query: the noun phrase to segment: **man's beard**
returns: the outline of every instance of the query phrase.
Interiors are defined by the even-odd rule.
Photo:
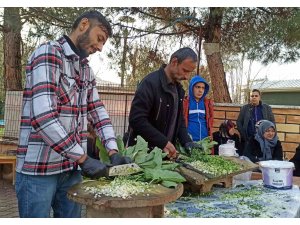
[[[83,47],[86,46],[90,43],[90,40],[89,35],[91,28],[91,27],[83,34],[78,36],[77,39],[77,47],[79,51],[80,55],[80,58],[85,58],[89,56],[89,52]]]

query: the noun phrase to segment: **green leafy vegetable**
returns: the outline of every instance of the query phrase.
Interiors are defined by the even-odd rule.
[[[215,141],[212,141],[209,136],[205,138],[200,141],[196,142],[202,146],[204,154],[211,154],[211,149],[212,149],[214,145],[219,144]]]
[[[162,181],[170,181],[174,182],[179,183],[186,181],[184,177],[183,177],[178,173],[174,171],[158,169],[148,169],[148,168],[144,170],[145,176],[145,177],[147,180],[151,180],[151,182],[158,183]]]
[[[136,145],[125,148],[121,137],[117,137],[117,142],[120,154],[129,157],[144,170],[141,173],[142,176],[134,177],[140,181],[149,181],[157,183],[161,183],[164,187],[175,187],[178,183],[185,182],[185,178],[180,175],[177,171],[173,171],[179,166],[177,163],[163,160],[168,155],[156,146],[152,151],[149,152],[148,143],[141,136],[137,136],[137,140]],[[98,139],[98,148],[100,149],[100,153],[99,153],[101,161],[109,159],[108,154],[102,143]]]
[[[103,145],[98,137],[97,136],[96,142],[96,146],[99,150],[99,157],[101,162],[108,164],[110,164],[110,161],[109,156],[107,151]]]

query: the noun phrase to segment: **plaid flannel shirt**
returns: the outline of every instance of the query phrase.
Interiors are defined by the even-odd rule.
[[[26,174],[33,175],[46,175],[57,174],[78,168],[76,161],[86,152],[87,144],[87,122],[91,121],[107,150],[117,149],[115,134],[107,112],[98,95],[95,78],[87,59],[80,60],[79,56],[75,54],[64,37],[56,41],[52,41],[44,44],[37,48],[30,57],[26,69],[26,85],[23,94],[23,100],[19,141],[19,145],[17,151],[17,166],[16,171]]]

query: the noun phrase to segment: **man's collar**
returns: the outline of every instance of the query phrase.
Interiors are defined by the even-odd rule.
[[[63,36],[66,40],[69,45],[74,52],[74,53],[80,57],[80,60],[82,60],[86,58],[79,50],[72,41],[67,35],[63,35]]]
[[[161,67],[161,68],[164,72],[164,74],[166,78],[166,83],[169,85],[175,85],[180,84],[180,83],[176,81],[174,83],[173,81],[167,74],[165,70],[165,69],[167,66],[167,64],[163,64]]]

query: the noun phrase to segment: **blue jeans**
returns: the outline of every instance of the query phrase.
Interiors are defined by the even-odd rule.
[[[81,205],[72,201],[67,198],[67,192],[70,187],[82,181],[82,177],[79,171],[71,171],[60,174],[52,175],[29,175],[18,173],[16,175],[16,181],[15,188],[18,200],[18,204],[19,214],[21,218],[45,218],[50,217],[51,206],[53,211],[53,217],[60,218],[81,218]]]

